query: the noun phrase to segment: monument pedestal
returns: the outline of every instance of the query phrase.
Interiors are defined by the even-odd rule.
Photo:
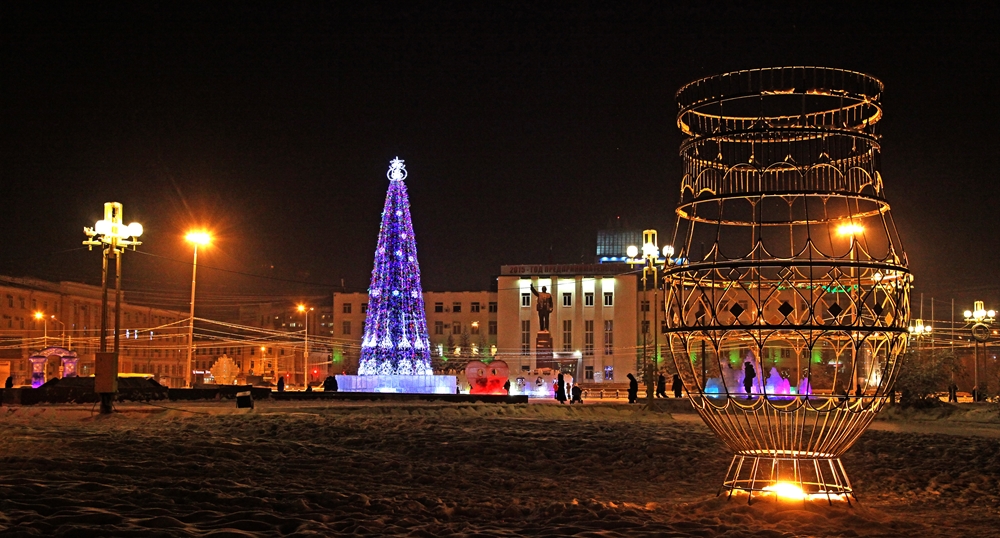
[[[554,360],[552,338],[550,332],[546,331],[539,331],[536,336],[536,368],[556,368],[557,364]]]

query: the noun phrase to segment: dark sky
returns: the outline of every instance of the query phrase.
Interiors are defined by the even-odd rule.
[[[686,81],[730,70],[781,65],[824,65],[868,72],[885,82],[882,173],[919,290],[943,300],[1000,299],[998,252],[998,16],[996,4],[851,2],[731,3],[630,2],[484,5],[477,2],[381,3],[100,2],[74,7],[33,3],[0,5],[0,218],[5,232],[0,247],[0,273],[99,283],[100,256],[79,249],[84,225],[94,225],[106,200],[123,202],[126,221],[138,220],[147,228],[142,247],[125,257],[125,288],[148,292],[144,299],[181,308],[187,303],[191,253],[181,236],[191,225],[205,225],[217,234],[217,244],[199,255],[199,298],[223,306],[274,294],[324,294],[343,279],[349,289],[365,289],[370,275],[389,160],[397,155],[407,161],[409,190],[425,290],[486,289],[502,264],[592,260],[597,230],[619,216],[635,227],[656,226],[669,238],[680,179],[674,93]]]

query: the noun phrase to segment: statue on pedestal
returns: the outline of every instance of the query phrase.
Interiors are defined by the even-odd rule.
[[[542,286],[541,292],[537,291],[531,283],[530,290],[536,298],[536,308],[539,318],[539,331],[549,332],[549,317],[553,309],[553,303],[551,294],[547,293],[547,286]]]

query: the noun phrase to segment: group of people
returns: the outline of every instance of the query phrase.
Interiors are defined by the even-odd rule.
[[[638,381],[633,374],[630,373],[626,376],[629,380],[628,399],[629,403],[638,403]],[[664,374],[660,373],[657,379],[655,395],[656,398],[668,398],[666,386],[667,381]],[[682,398],[683,384],[678,374],[673,374],[671,388],[675,398]]]
[[[555,394],[555,398],[560,404],[564,404],[567,400],[567,385],[563,373],[559,373],[556,380],[554,390]],[[570,404],[578,403],[582,404],[582,390],[577,384],[573,384],[569,392],[570,398],[569,400]]]

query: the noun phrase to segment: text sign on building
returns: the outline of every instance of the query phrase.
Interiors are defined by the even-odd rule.
[[[541,264],[537,265],[505,265],[501,266],[501,276],[536,275],[570,275],[593,274],[608,274],[615,275],[623,272],[621,267],[608,264]]]

